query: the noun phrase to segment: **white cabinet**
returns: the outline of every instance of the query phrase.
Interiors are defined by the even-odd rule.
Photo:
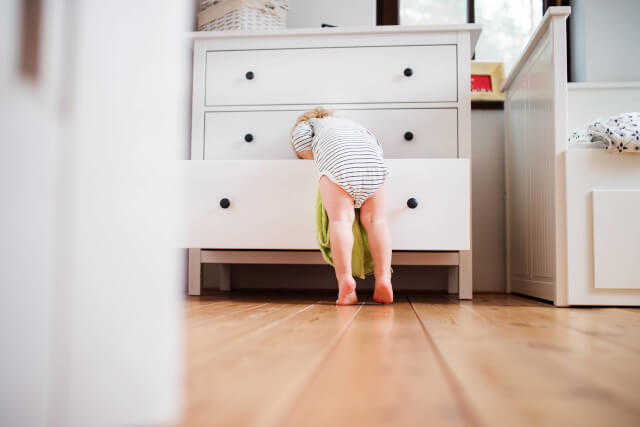
[[[440,261],[452,267],[450,289],[464,298],[471,298],[470,59],[480,28],[475,24],[446,27],[392,27],[312,29],[254,33],[230,32],[195,33],[192,123],[192,160],[184,163],[182,172],[188,185],[184,195],[188,226],[183,245],[190,248],[190,294],[200,293],[200,263],[224,258],[226,262],[308,262],[311,258],[303,253],[317,253],[315,214],[318,173],[314,162],[296,159],[290,144],[290,132],[297,116],[318,104],[336,110],[336,115],[356,120],[372,131],[380,141],[390,171],[387,207],[392,237],[393,263],[435,264]],[[223,267],[222,288],[229,288],[229,267]],[[417,207],[408,202],[412,198],[418,201]]]

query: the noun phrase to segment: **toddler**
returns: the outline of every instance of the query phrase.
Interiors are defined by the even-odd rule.
[[[369,247],[374,264],[375,286],[373,298],[378,303],[393,303],[393,294],[391,280],[391,254],[390,235],[385,216],[385,179],[390,172],[383,160],[381,147],[375,136],[364,127],[353,121],[332,116],[332,112],[320,107],[306,112],[298,118],[291,134],[291,143],[298,157],[304,159],[314,159],[320,173],[319,189],[329,221],[329,234],[332,256],[339,288],[337,305],[357,304],[356,284],[351,272],[351,258],[353,243],[352,225],[355,219],[354,209],[360,209],[360,220],[367,233]]]

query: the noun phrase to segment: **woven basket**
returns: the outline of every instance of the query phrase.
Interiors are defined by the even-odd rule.
[[[200,3],[199,11],[202,11],[213,5],[217,4],[218,3],[223,0],[201,0]]]
[[[288,9],[288,0],[201,0],[201,10],[198,15],[198,29],[202,31],[219,30],[274,30],[286,28],[286,13]]]
[[[210,6],[222,3],[229,0],[200,0],[200,4],[199,11],[203,11],[205,9],[209,8]],[[289,0],[271,0],[267,1],[285,10],[289,10]]]

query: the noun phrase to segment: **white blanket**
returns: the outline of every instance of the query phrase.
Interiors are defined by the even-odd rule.
[[[606,151],[624,153],[636,153],[640,154],[640,113],[636,112],[630,112],[610,117],[606,119],[596,121],[585,127],[574,130],[569,138],[569,143],[600,143]]]

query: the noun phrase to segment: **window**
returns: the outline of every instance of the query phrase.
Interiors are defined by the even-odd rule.
[[[505,72],[508,74],[542,17],[542,0],[475,0],[475,21],[483,25],[483,30],[475,50],[476,54],[476,60],[485,61],[499,61],[504,62]]]
[[[400,25],[460,24],[469,22],[470,17],[483,25],[483,30],[476,48],[475,60],[486,61],[499,61],[505,63],[505,74],[509,71],[542,17],[543,5],[543,0],[397,0],[399,21]]]
[[[426,25],[449,24],[458,24],[467,23],[467,0],[399,0],[399,23],[402,25]]]

